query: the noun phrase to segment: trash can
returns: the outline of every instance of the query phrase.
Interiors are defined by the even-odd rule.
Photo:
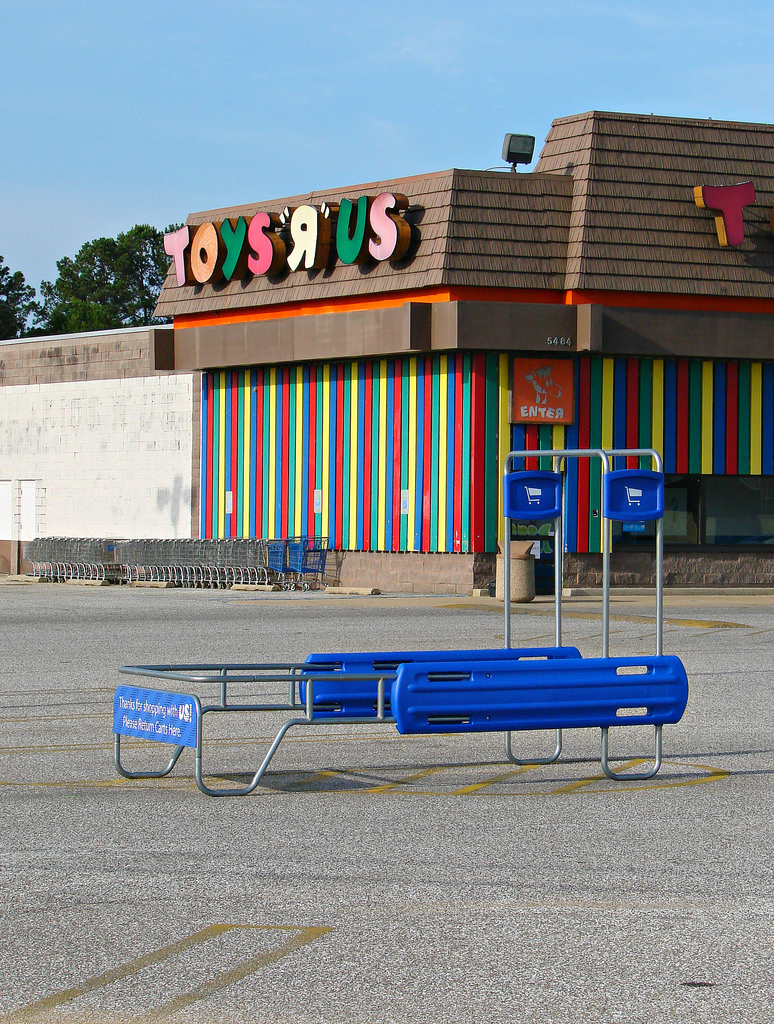
[[[525,541],[518,540],[510,542],[510,567],[511,601],[515,603],[527,603],[535,599],[535,559],[531,553],[533,540]],[[503,547],[502,542],[499,546],[497,558],[495,595],[498,600],[504,600],[504,564]]]

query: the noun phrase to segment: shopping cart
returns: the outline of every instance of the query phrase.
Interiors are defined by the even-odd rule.
[[[529,505],[540,505],[542,494],[542,489],[539,487],[531,487],[527,486],[526,489],[527,501]]]
[[[325,571],[328,548],[328,537],[298,537],[290,539],[287,543],[287,560],[288,582],[290,589],[294,589],[300,584],[304,590],[309,590],[313,584],[321,586]]]

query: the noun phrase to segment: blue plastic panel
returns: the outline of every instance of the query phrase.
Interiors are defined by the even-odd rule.
[[[635,522],[655,520],[664,517],[664,474],[647,470],[618,470],[609,472],[603,475],[603,517],[624,522]]]
[[[392,693],[392,712],[400,733],[507,731],[672,723],[679,721],[687,704],[688,686],[685,668],[675,656],[653,656],[567,660],[478,663],[461,673],[448,663],[422,664],[407,663],[398,670]],[[642,713],[618,715],[628,709]]]
[[[557,518],[561,511],[561,475],[551,471],[520,471],[507,474],[503,480],[503,516],[512,519],[534,521]]]
[[[321,681],[314,684],[315,716],[336,718],[349,716],[362,717],[376,716],[378,682],[356,678],[358,673],[384,672],[393,676],[401,665],[408,662],[430,662],[464,666],[481,661],[519,661],[525,659],[580,659],[580,653],[576,647],[549,647],[545,648],[501,648],[493,649],[336,653],[312,653],[307,658],[305,663],[323,673],[342,672],[342,681]],[[386,688],[387,710],[390,714],[391,698],[391,686]],[[300,700],[306,701],[305,683],[300,681]]]
[[[190,747],[196,747],[198,710],[199,706],[197,698],[193,696],[122,685],[115,690],[114,705],[113,733]]]

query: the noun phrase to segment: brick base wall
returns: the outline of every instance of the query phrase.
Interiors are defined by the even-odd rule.
[[[664,585],[707,587],[761,586],[774,586],[774,553],[742,552],[721,552],[668,553],[664,557]],[[611,584],[622,586],[655,586],[655,556],[650,552],[613,552],[611,556]],[[602,582],[602,556],[598,554],[566,555],[564,565],[564,585],[568,587],[587,586],[600,586]]]
[[[376,588],[385,592],[470,595],[475,588],[487,588],[495,582],[495,554],[348,552],[330,552],[328,559],[327,576],[337,578],[341,586]]]

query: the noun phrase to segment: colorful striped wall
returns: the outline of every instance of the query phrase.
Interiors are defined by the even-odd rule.
[[[512,426],[511,437],[512,449],[653,447],[662,454],[666,474],[774,475],[774,364],[755,362],[730,362],[705,360],[578,357],[575,362],[576,423],[567,427]],[[567,484],[570,489],[570,507],[577,507],[578,514],[566,523],[566,542],[569,551],[598,551],[602,548],[599,520],[592,512],[600,507],[601,489],[599,469],[588,462],[570,463]],[[530,468],[547,465],[547,460],[529,459]]]
[[[206,537],[249,537],[326,536],[338,550],[451,552],[494,551],[501,532],[501,467],[509,449],[653,447],[662,453],[667,474],[774,474],[774,363],[575,356],[576,421],[571,427],[510,425],[509,355],[459,352],[453,354],[217,371],[203,374],[202,423],[201,536]],[[569,465],[567,485],[577,515],[566,520],[566,542],[569,551],[598,551],[601,547],[599,516],[601,488],[598,466],[582,461]],[[532,469],[548,460],[527,459]]]
[[[251,537],[326,536],[338,550],[460,552],[494,550],[500,519],[500,466],[508,444],[508,358],[484,353],[455,354],[217,371],[203,374],[202,423],[201,536],[206,537]]]

